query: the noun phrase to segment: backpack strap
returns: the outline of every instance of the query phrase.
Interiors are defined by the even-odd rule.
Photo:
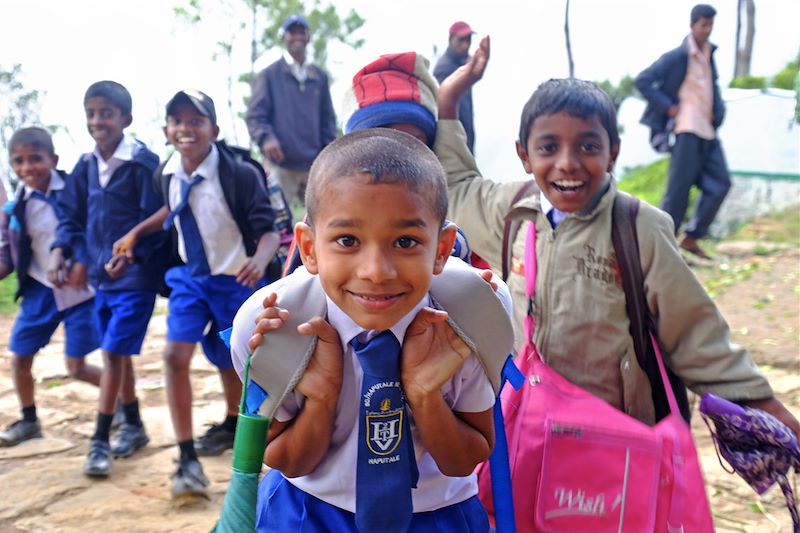
[[[638,363],[645,372],[650,383],[657,421],[667,416],[670,412],[668,400],[656,361],[653,347],[649,341],[654,322],[646,303],[637,232],[635,223],[639,208],[639,200],[631,196],[618,192],[615,196],[612,211],[612,242],[620,270],[631,334]],[[685,383],[667,367],[667,376],[676,399],[682,416],[688,423],[690,416],[690,409]]]
[[[448,312],[448,322],[456,333],[475,353],[497,395],[512,369],[507,367],[509,356],[513,351],[513,328],[510,316],[490,285],[478,276],[478,271],[457,258],[450,256],[442,273],[433,277],[429,292],[434,303]],[[252,354],[250,378],[265,391],[268,397],[260,409],[261,413],[271,418],[277,408],[300,380],[313,354],[317,338],[299,335],[296,331],[297,326],[316,316],[326,315],[327,300],[317,276],[311,275],[303,266],[292,274],[270,285],[271,291],[278,293],[281,307],[290,310],[289,319],[282,329],[264,336],[264,341]],[[243,361],[234,361],[237,371],[242,375]],[[476,308],[481,309],[481,313],[475,313]]]
[[[506,218],[503,234],[502,243],[502,278],[504,282],[508,279],[510,268],[512,251],[511,248],[511,236],[516,234],[523,221]],[[532,191],[535,181],[529,180],[519,189],[512,199],[510,208]]]

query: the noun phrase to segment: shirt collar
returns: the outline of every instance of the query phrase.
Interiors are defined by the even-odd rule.
[[[368,331],[357,324],[327,296],[327,317],[329,322],[339,335],[344,348],[354,338],[367,331],[367,341],[381,332],[373,330]],[[390,330],[395,336],[402,346],[407,328],[422,308],[431,303],[428,294],[420,300],[415,307],[395,324]]]
[[[134,143],[124,136],[123,137],[108,162],[114,159],[125,162],[133,160]],[[105,161],[102,157],[96,145],[92,153],[99,159],[97,160]]]
[[[690,56],[699,54],[705,57],[709,57],[711,47],[710,43],[707,42],[703,48],[701,49],[695,40],[691,32],[687,37],[687,51]]]
[[[47,191],[43,194],[49,195],[51,191],[59,191],[64,189],[65,183],[63,179],[59,173],[55,170],[51,170],[51,175],[50,180]],[[24,187],[24,199],[26,200],[30,199],[31,194],[36,190],[26,185]]]
[[[188,180],[194,176],[201,175],[207,180],[218,174],[219,158],[219,152],[215,144],[212,144],[209,154],[192,174],[191,177],[187,175],[181,163],[181,158],[179,153],[173,152],[165,164],[162,172],[165,176],[171,174],[181,179]]]

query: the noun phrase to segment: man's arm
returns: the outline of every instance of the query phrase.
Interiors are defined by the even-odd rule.
[[[650,105],[658,112],[664,115],[670,116],[674,116],[677,111],[677,106],[675,101],[662,90],[663,85],[668,74],[673,61],[676,59],[674,52],[668,52],[660,57],[657,61],[641,72],[635,79],[635,86]],[[670,115],[670,109],[674,110]]]
[[[263,155],[278,163],[281,158],[276,157],[275,147],[279,152],[280,146],[272,124],[274,111],[272,98],[270,93],[269,74],[269,69],[265,69],[254,78],[252,86],[251,97],[246,116],[246,122],[251,139],[259,148]]]
[[[321,92],[320,113],[320,119],[321,129],[320,136],[321,146],[326,146],[332,142],[336,137],[337,133],[336,124],[336,117],[332,101],[329,84],[329,80],[326,74],[321,72],[321,77],[324,81],[324,86]]]

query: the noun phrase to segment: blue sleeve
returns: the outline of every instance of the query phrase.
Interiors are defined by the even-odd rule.
[[[321,143],[323,147],[328,145],[335,139],[337,134],[336,117],[332,102],[328,77],[324,74],[324,88],[321,92],[321,130]]]
[[[4,278],[14,271],[14,266],[11,255],[10,244],[11,233],[9,229],[11,218],[13,215],[14,199],[5,204],[0,212],[0,279]]]
[[[136,178],[139,182],[140,197],[139,202],[140,215],[139,222],[143,221],[160,209],[164,204],[161,193],[156,187],[156,183],[154,180],[154,170],[144,166],[139,166],[137,170]],[[135,253],[137,261],[141,263],[146,263],[153,254],[160,251],[166,237],[164,232],[158,232],[143,239],[137,244]]]
[[[270,70],[264,70],[255,77],[252,86],[251,97],[246,116],[246,123],[251,140],[257,145],[259,152],[266,140],[275,137],[275,134],[272,122],[273,112],[273,104],[270,92],[270,85],[268,77]]]
[[[65,187],[58,197],[59,213],[59,222],[51,249],[60,248],[64,250],[65,255],[87,266],[90,264],[86,242],[87,216],[88,186],[88,163],[81,158],[73,170],[65,179]]]
[[[666,53],[650,66],[644,70],[636,77],[635,82],[636,87],[642,95],[653,108],[661,114],[665,115],[670,106],[676,103],[661,89],[667,76],[669,70],[674,59],[671,53]]]
[[[247,223],[252,233],[252,237],[256,245],[264,234],[271,232],[276,231],[274,223],[276,215],[274,210],[271,206],[267,194],[265,185],[259,173],[248,164],[242,164],[245,170],[240,171],[239,175],[244,176],[250,176],[247,180],[248,185],[247,190],[251,193],[244,196],[246,200],[245,209]]]

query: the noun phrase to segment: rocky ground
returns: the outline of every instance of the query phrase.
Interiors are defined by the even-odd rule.
[[[218,458],[202,459],[211,484],[210,499],[192,499],[174,502],[169,497],[170,478],[177,455],[165,398],[160,356],[165,335],[165,313],[162,301],[151,322],[143,354],[135,360],[142,413],[152,443],[133,458],[116,461],[111,478],[104,481],[92,481],[81,474],[88,438],[92,434],[97,393],[92,387],[66,379],[62,360],[63,348],[61,333],[37,358],[34,372],[38,379],[37,403],[46,436],[9,449],[0,449],[0,530],[52,532],[118,531],[133,532],[181,531],[204,532],[211,530],[219,513],[229,476],[230,452]],[[698,268],[698,275],[714,288],[718,304],[731,325],[734,340],[747,346],[769,377],[778,397],[800,418],[800,249],[764,250],[763,244],[744,243],[720,246],[715,268]],[[718,532],[756,532],[791,531],[791,523],[780,492],[776,487],[760,499],[738,476],[727,474],[720,466],[707,430],[698,415],[694,417],[693,427],[707,482]],[[224,413],[219,381],[213,368],[199,354],[194,360],[195,433],[203,432],[205,423],[220,420]],[[18,417],[18,407],[10,377],[11,360],[6,343],[13,316],[0,317],[0,424],[5,425]],[[89,358],[99,365],[97,353]]]

